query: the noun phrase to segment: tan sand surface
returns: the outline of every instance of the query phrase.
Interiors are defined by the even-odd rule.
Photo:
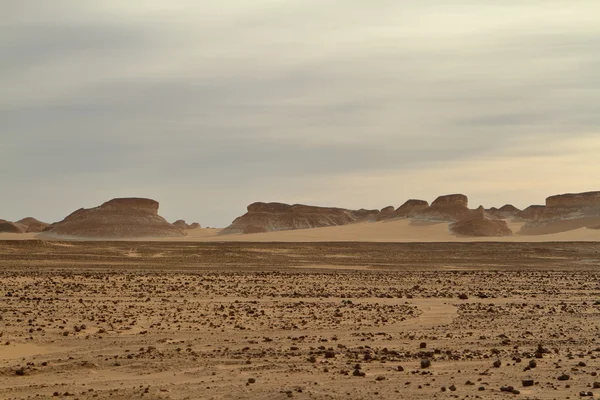
[[[600,243],[300,243],[35,241],[0,241],[0,399],[8,399],[228,399],[488,399],[572,399],[600,393],[600,342]]]
[[[570,231],[545,235],[522,235],[518,233],[523,224],[522,222],[508,222],[508,226],[516,234],[506,237],[463,237],[452,234],[449,230],[447,223],[435,223],[411,221],[407,219],[401,219],[391,221],[365,222],[339,226],[249,234],[219,235],[220,229],[210,229],[204,228],[188,230],[186,236],[169,238],[140,238],[139,241],[178,241],[201,242],[335,242],[359,241],[364,242],[495,242],[536,242],[559,241],[600,241],[600,230],[582,228]],[[6,233],[0,233],[0,240],[28,240],[42,238],[49,240],[62,240],[74,238],[50,237],[33,233],[18,234]],[[131,239],[114,239],[118,240],[133,240]]]

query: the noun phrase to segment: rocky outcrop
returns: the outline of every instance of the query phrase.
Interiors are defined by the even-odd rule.
[[[468,200],[467,196],[460,194],[452,194],[438,197],[431,205],[412,217],[412,219],[420,221],[443,222],[455,222],[467,217],[470,215],[471,210],[468,209]]]
[[[530,205],[515,216],[515,219],[525,221],[537,219],[539,216],[543,214],[545,207],[544,205]]]
[[[222,230],[220,234],[254,233],[287,230],[312,228],[343,225],[361,221],[374,220],[380,212],[376,210],[351,210],[339,208],[321,207],[297,204],[291,205],[280,203],[265,203],[259,202],[248,205],[246,214],[234,220],[230,226]]]
[[[202,226],[198,223],[187,224],[184,220],[178,220],[174,222],[173,225],[187,230],[192,229],[197,229],[201,227]]]
[[[493,207],[486,211],[490,214],[502,219],[509,219],[514,218],[522,211],[511,204],[507,204],[499,208]]]
[[[382,208],[376,217],[376,220],[379,221],[387,219],[389,219],[394,212],[395,210],[394,206],[389,206]]]
[[[95,208],[77,210],[60,222],[51,225],[45,229],[44,234],[49,235],[65,236],[83,238],[128,238],[151,237],[176,237],[185,235],[184,229],[171,224],[158,215],[159,203],[151,199],[137,198],[122,198],[111,200]]]
[[[39,233],[44,231],[50,224],[40,221],[32,217],[27,217],[15,222],[16,225],[20,227],[23,232],[30,233]]]
[[[459,221],[450,224],[449,228],[452,233],[462,236],[479,237],[499,237],[512,235],[512,232],[505,221],[485,211],[483,207],[479,207],[478,209],[473,211],[467,216]]]
[[[423,200],[410,199],[403,204],[395,210],[391,209],[390,213],[390,207],[383,208],[377,218],[379,220],[399,219],[411,217],[419,213],[425,209],[429,206],[428,202]]]
[[[600,224],[600,191],[582,193],[557,195],[546,198],[546,206],[543,211],[534,219],[526,223],[521,229],[521,233],[530,235],[549,234],[567,231],[582,228],[589,228],[596,229]]]
[[[410,199],[403,204],[397,209],[396,209],[392,215],[393,218],[409,218],[414,216],[418,214],[429,207],[429,203],[427,201],[415,199]]]
[[[1,219],[0,220],[0,233],[22,233],[24,232],[19,226],[12,222]]]

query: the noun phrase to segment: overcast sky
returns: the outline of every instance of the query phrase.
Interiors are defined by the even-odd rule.
[[[30,215],[52,223],[80,207],[92,207],[115,197],[151,197],[161,202],[160,213],[171,221],[181,218],[208,226],[226,226],[253,201],[275,201],[356,208],[398,206],[410,197],[432,201],[437,195],[458,192],[469,195],[471,207],[542,204],[548,195],[600,189],[600,1],[596,0],[558,1],[546,0],[218,0],[101,0],[0,0],[0,218],[14,220]]]

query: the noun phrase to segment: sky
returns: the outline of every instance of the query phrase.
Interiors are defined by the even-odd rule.
[[[470,207],[541,204],[548,195],[600,189],[600,3],[596,0],[559,1],[545,0],[224,0],[209,2],[193,0],[28,0],[0,0],[0,218],[14,221],[28,215],[53,223],[76,209],[94,207],[114,197],[148,197],[160,201],[160,214],[169,220],[198,221],[204,226],[225,227],[253,201],[270,201],[370,209],[401,204],[410,197],[432,201],[439,195],[461,192],[469,196]]]

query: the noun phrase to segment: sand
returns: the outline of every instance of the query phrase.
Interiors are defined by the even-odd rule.
[[[598,371],[600,367],[600,272],[600,243],[321,243],[53,242],[33,241],[0,241],[0,399],[57,398],[88,399],[389,399],[474,398],[574,399],[583,391],[600,394]],[[422,360],[429,360],[432,365],[423,367]],[[558,380],[564,373],[569,380]]]
[[[491,242],[531,242],[600,241],[600,230],[582,228],[565,232],[545,235],[522,235],[518,234],[524,222],[508,222],[508,226],[515,234],[505,237],[462,237],[454,235],[449,231],[447,223],[435,223],[411,221],[407,219],[400,219],[391,221],[365,222],[340,226],[249,234],[219,235],[220,230],[203,228],[187,230],[187,236],[172,238],[144,238],[138,240],[163,241],[215,242],[352,242],[356,241],[365,242]],[[21,234],[0,233],[0,240],[30,240],[39,238],[38,234],[33,233]],[[57,241],[65,238],[56,237]]]

